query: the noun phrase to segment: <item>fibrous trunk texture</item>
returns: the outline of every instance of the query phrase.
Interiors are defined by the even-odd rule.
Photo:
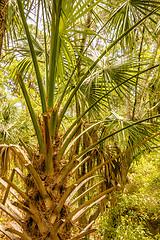
[[[0,0],[0,58],[1,56],[2,47],[4,35],[6,27],[6,16],[8,4],[8,0]]]
[[[22,224],[23,229],[31,239],[40,240],[70,240],[71,222],[66,220],[69,213],[69,208],[63,204],[59,212],[56,208],[62,197],[66,191],[66,183],[57,185],[57,179],[59,178],[62,167],[60,163],[59,166],[55,166],[54,174],[49,176],[45,172],[45,160],[43,155],[34,154],[33,159],[33,164],[34,168],[39,175],[48,196],[42,197],[41,191],[38,189],[34,179],[32,175],[28,174],[25,181],[27,188],[26,193],[27,199],[23,201],[23,205],[29,209],[30,209],[26,214],[25,212],[24,220]]]

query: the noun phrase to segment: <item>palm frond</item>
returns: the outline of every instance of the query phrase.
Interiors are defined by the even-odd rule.
[[[112,39],[116,38],[132,26],[140,19],[159,6],[159,2],[157,1],[151,2],[153,1],[136,1],[132,0],[134,1],[126,1],[122,8],[121,9],[111,20],[109,24],[110,28],[110,34]],[[141,26],[137,26],[139,31],[134,31],[126,36],[124,40],[122,40],[122,49],[124,52],[126,48],[127,49],[127,47],[132,48],[137,45],[136,44],[137,40],[139,37],[137,34],[142,32]],[[149,17],[149,19],[153,25],[156,25],[156,21],[154,21],[152,17]],[[147,25],[145,23],[144,26],[147,30],[148,31]],[[158,14],[158,12],[156,13],[154,14]],[[154,27],[151,28],[154,29]]]

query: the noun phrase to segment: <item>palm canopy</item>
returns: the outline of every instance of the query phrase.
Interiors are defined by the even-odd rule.
[[[42,1],[34,2],[17,0],[16,4],[11,6],[11,11],[17,8],[20,14],[15,15],[17,27],[20,26],[19,22],[23,23],[25,38],[21,27],[19,32],[23,38],[17,43],[13,33],[10,28],[10,34],[13,38],[12,45],[19,54],[16,60],[21,60],[14,72],[21,88],[34,128],[38,142],[37,152],[22,143],[27,153],[18,146],[0,145],[2,168],[9,155],[16,155],[26,167],[29,173],[26,178],[19,170],[14,169],[9,181],[6,177],[0,180],[2,185],[9,184],[2,203],[5,204],[11,186],[24,200],[13,204],[28,215],[23,232],[1,229],[9,238],[14,239],[13,233],[26,240],[36,237],[42,237],[42,239],[68,239],[70,235],[69,229],[73,223],[78,221],[88,211],[106,198],[106,194],[119,189],[118,184],[123,182],[122,173],[125,169],[124,177],[125,179],[127,170],[137,153],[134,149],[143,145],[143,149],[148,149],[147,141],[151,141],[160,134],[155,134],[158,128],[152,126],[148,123],[143,123],[159,117],[159,115],[151,116],[138,121],[127,119],[126,112],[121,116],[117,113],[121,106],[119,100],[126,96],[127,105],[130,97],[135,98],[135,86],[141,90],[138,80],[144,80],[148,72],[153,73],[159,64],[148,65],[148,61],[142,61],[140,56],[142,41],[134,41],[137,31],[142,39],[145,33],[143,28],[147,29],[147,34],[151,32],[152,25],[157,24],[156,17],[158,16],[160,7],[157,1],[121,1],[118,7],[107,2],[87,0],[83,1],[75,0]],[[41,115],[39,119],[34,111],[33,102],[29,94],[28,75],[36,79],[35,86],[38,91]],[[15,171],[21,176],[28,188],[25,194],[12,182]],[[23,227],[23,220],[16,217],[1,203],[0,208],[11,216],[19,225]],[[90,232],[90,223],[75,239],[82,237]],[[97,179],[95,195],[87,194],[94,189],[90,184]],[[101,19],[97,16],[100,11],[104,14],[108,9],[109,14]],[[73,108],[75,113],[70,122],[66,120]],[[33,233],[29,230],[30,224],[39,230]],[[81,205],[76,205],[84,196],[87,200]],[[131,51],[133,43],[138,45],[134,48],[138,53]],[[84,195],[79,195],[79,190],[85,188]],[[72,181],[68,181],[69,176],[75,175]],[[35,26],[31,24],[32,18],[36,22]],[[92,114],[98,110],[97,117]],[[118,18],[118,26],[114,25]],[[120,147],[123,141],[124,148]]]

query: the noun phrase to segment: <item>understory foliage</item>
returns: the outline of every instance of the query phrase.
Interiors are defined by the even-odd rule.
[[[26,240],[38,239],[45,240],[72,240],[81,239],[97,230],[92,227],[96,219],[104,210],[108,201],[111,201],[110,215],[114,209],[116,196],[124,189],[131,164],[135,161],[141,152],[156,146],[159,135],[159,95],[158,88],[160,84],[159,79],[159,20],[160,10],[159,1],[119,1],[114,3],[88,0],[81,1],[75,0],[31,1],[13,0],[5,3],[8,7],[6,18],[6,28],[4,40],[1,65],[3,74],[1,89],[12,92],[27,105],[25,109],[22,103],[20,109],[24,109],[32,122],[33,128],[31,137],[36,137],[37,141],[36,145],[28,139],[20,139],[20,144],[15,144],[3,134],[0,147],[0,163],[1,175],[0,182],[5,190],[0,205],[1,210],[10,216],[16,224],[9,228],[0,226],[0,230],[9,238],[13,240],[21,239]],[[2,111],[4,121],[15,121],[9,118],[11,105],[7,104]],[[8,163],[16,159],[17,164],[9,174],[7,169]],[[16,174],[23,180],[23,189],[14,182]],[[22,131],[16,121],[17,131]],[[7,123],[4,127],[4,131],[8,131]],[[111,232],[109,237],[113,237]]]
[[[15,106],[17,105],[12,103],[8,101],[7,101],[3,98],[1,99],[0,100],[1,104],[0,111],[0,143],[3,144],[3,143],[10,144],[18,144],[20,139],[26,142],[27,143],[32,142],[29,136],[31,131],[32,131],[32,127],[30,121],[28,121],[28,113],[24,114],[24,109],[22,113],[22,111]]]
[[[102,237],[102,239],[106,239],[110,238],[115,239],[136,239],[134,240],[143,239],[154,239],[158,240],[160,236],[160,205],[159,198],[160,190],[159,183],[160,173],[159,156],[159,152],[156,151],[156,153],[153,152],[141,157],[139,162],[133,165],[130,170],[128,174],[128,179],[123,195],[119,195],[117,199],[117,203],[111,213],[113,218],[107,215],[107,209],[106,212],[107,218],[104,214],[99,220],[99,232]],[[112,221],[114,217],[114,223]]]

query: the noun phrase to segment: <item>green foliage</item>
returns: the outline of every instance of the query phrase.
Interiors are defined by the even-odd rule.
[[[99,232],[103,237],[104,240],[110,239],[114,239],[118,240],[123,239],[131,240],[152,239],[159,239],[159,232],[155,230],[151,232],[150,227],[151,224],[158,225],[160,220],[159,217],[160,211],[160,207],[157,205],[156,207],[154,204],[155,199],[149,198],[148,200],[145,195],[137,194],[132,195],[128,194],[125,194],[119,198],[117,206],[111,212],[110,216],[108,210],[108,217],[105,216],[101,217],[99,228]],[[151,203],[152,200],[152,205]]]
[[[125,239],[130,240],[142,240],[151,239],[149,236],[148,238],[145,229],[144,231],[143,225],[141,225],[138,223],[133,223],[131,219],[132,217],[132,215],[124,217],[126,218],[121,217],[121,221],[118,227],[118,228],[111,227],[110,224],[112,224],[109,220],[107,221],[104,219],[103,218],[99,228],[100,229],[99,231],[101,235],[103,240],[113,239],[117,240],[121,240]]]
[[[15,3],[16,17],[12,21],[21,28],[16,29],[19,41],[9,25],[11,34],[8,38],[8,49],[4,53],[4,60],[10,63],[17,61],[17,66],[12,69],[18,81],[23,94],[23,99],[27,106],[26,115],[30,115],[33,126],[32,130],[38,141],[37,147],[31,149],[25,143],[30,143],[30,139],[25,139],[21,124],[22,120],[17,113],[16,132],[12,131],[14,139],[6,138],[11,135],[10,127],[16,115],[9,104],[5,105],[1,112],[2,121],[5,131],[2,135],[2,143],[11,143],[21,131],[23,136],[25,151],[20,146],[1,144],[1,155],[2,169],[7,169],[10,153],[17,157],[27,169],[30,174],[26,177],[19,170],[14,170],[10,179],[4,178],[5,182],[19,193],[24,200],[16,206],[28,214],[28,219],[24,223],[24,233],[15,232],[23,239],[69,239],[71,225],[86,218],[83,229],[77,225],[79,235],[75,237],[73,228],[73,239],[77,239],[90,233],[90,220],[96,220],[100,209],[95,207],[105,199],[107,194],[115,192],[124,187],[126,182],[126,177],[131,164],[139,153],[138,146],[143,145],[140,150],[148,149],[156,136],[158,128],[154,122],[160,115],[152,112],[153,105],[150,92],[146,94],[146,83],[152,86],[157,79],[157,67],[156,58],[158,51],[158,42],[154,36],[154,28],[157,28],[157,18],[160,8],[158,1],[151,2],[147,1],[119,1],[113,5],[100,0],[96,1],[88,0],[61,0],[31,1],[11,0]],[[141,239],[148,236],[144,234],[145,223],[154,215],[140,203],[145,199],[143,195],[139,196],[138,186],[132,187],[136,193],[130,196],[126,194],[118,198],[117,205],[108,208],[108,216],[103,224],[106,229],[101,231],[104,239],[113,238],[122,239],[124,233],[127,240],[132,238]],[[148,36],[152,36],[156,50],[154,51],[153,62],[142,60],[143,44]],[[24,193],[11,182],[15,171],[25,180],[27,191]],[[101,10],[107,15],[104,19],[96,14]],[[1,203],[0,208],[8,213],[7,209]],[[85,213],[91,213],[90,208],[98,211],[91,215]],[[70,204],[70,201],[75,194],[77,198]],[[68,121],[67,117],[72,112],[73,117]],[[143,209],[145,213],[140,215],[139,210]],[[75,207],[70,208],[72,203],[76,203]],[[127,222],[128,232],[124,231]],[[4,76],[11,70],[6,69]],[[13,13],[13,4],[9,10]],[[91,194],[95,183],[95,192]],[[151,184],[156,184],[158,177]],[[15,220],[14,216],[10,213],[8,214]],[[136,230],[132,229],[135,222]],[[156,79],[151,80],[153,74]],[[149,60],[153,59],[150,53]],[[25,35],[22,29],[23,24]],[[133,49],[139,53],[134,53]],[[3,90],[8,90],[6,86]],[[139,110],[139,100],[141,105]]]
[[[32,130],[31,122],[30,121],[27,116],[28,116],[27,110],[23,109],[22,108],[21,102],[18,101],[20,100],[13,100],[13,103],[8,101],[4,95],[0,99],[1,104],[0,107],[0,144],[4,143],[9,144],[7,143],[14,144],[18,144],[20,137],[24,142],[32,144],[30,143],[32,142],[30,138],[30,137]]]
[[[119,196],[116,204],[114,208],[110,210],[109,207],[105,214],[101,218],[99,224],[99,232],[103,237],[104,240],[110,239],[114,239],[118,240],[122,239],[133,240],[153,240],[159,240],[160,234],[160,199],[159,201],[160,187],[159,183],[160,177],[160,169],[159,158],[160,152],[150,153],[146,156],[142,156],[138,165],[133,165],[131,171],[128,175],[128,182],[125,189],[123,194]]]

